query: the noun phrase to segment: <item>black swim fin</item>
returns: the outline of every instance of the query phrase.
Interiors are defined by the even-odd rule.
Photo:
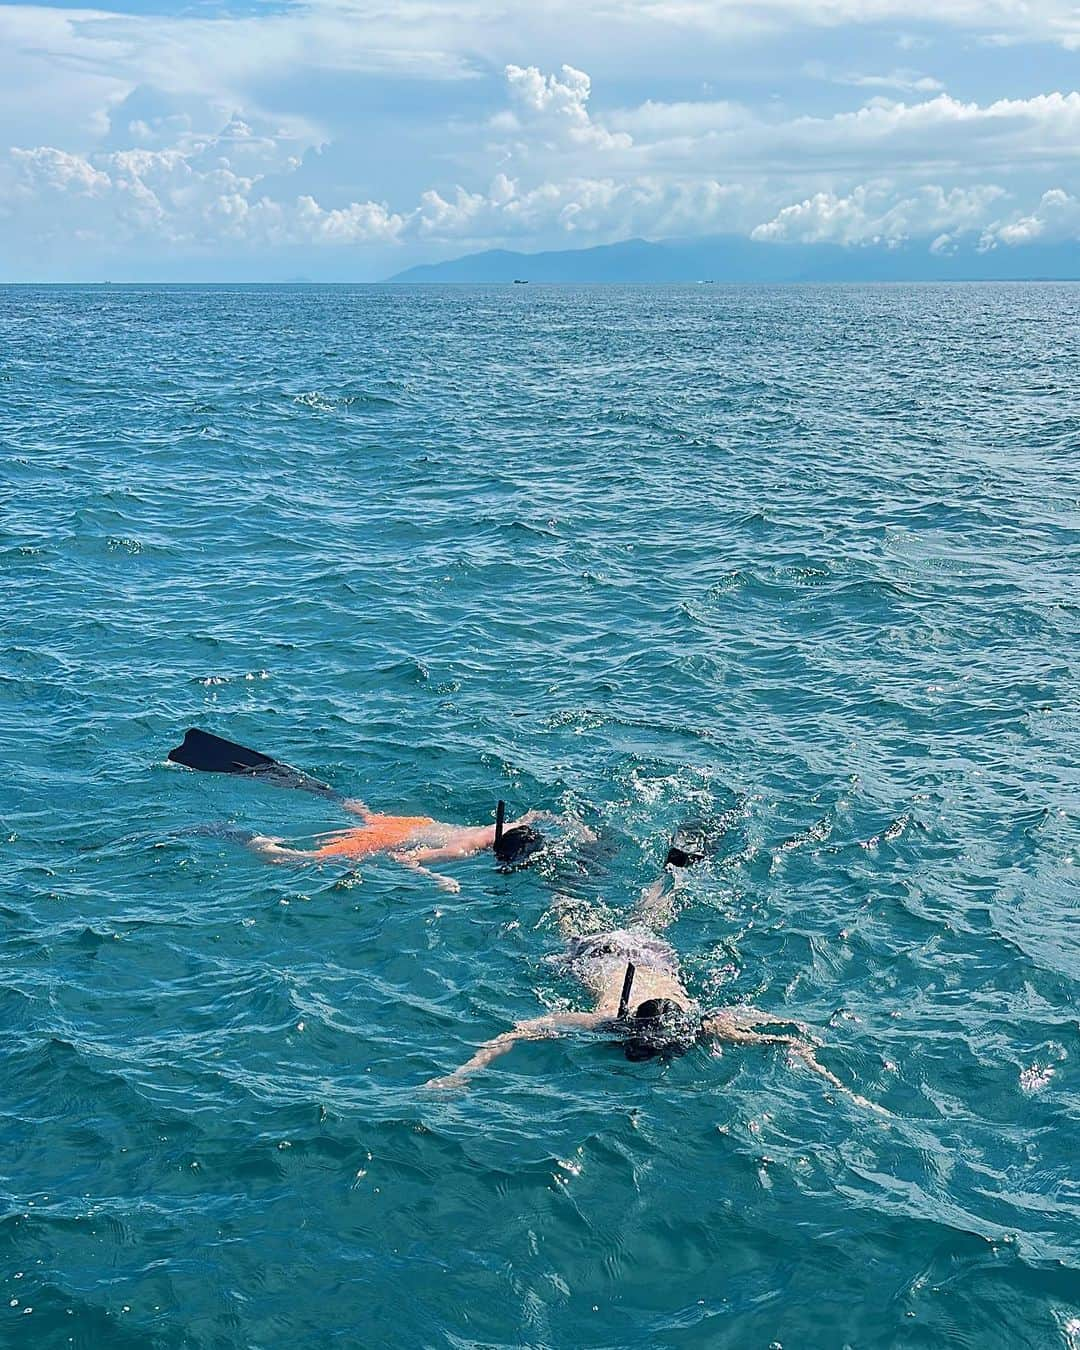
[[[342,800],[342,795],[330,786],[301,771],[257,751],[192,727],[186,732],[182,744],[169,751],[168,760],[198,771],[231,774],[253,778],[277,787],[298,789],[337,801]]]

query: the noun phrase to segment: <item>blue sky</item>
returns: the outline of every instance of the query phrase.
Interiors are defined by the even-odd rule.
[[[122,0],[99,10],[76,4],[0,4],[0,276],[8,280],[375,279],[410,265],[495,246],[528,250],[733,232],[767,240],[892,247],[1012,249],[1080,238],[1080,7],[1072,0],[559,0],[540,5],[513,0],[327,0],[234,6]]]

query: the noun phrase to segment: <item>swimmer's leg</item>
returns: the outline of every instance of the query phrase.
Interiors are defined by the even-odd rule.
[[[676,885],[668,876],[664,875],[642,891],[637,902],[630,914],[632,924],[659,932],[668,926],[674,917],[674,904]]]
[[[568,943],[574,941],[579,935],[579,924],[575,922],[572,914],[566,909],[559,909],[556,914],[557,921],[561,935]]]
[[[569,897],[561,896],[552,905],[551,912],[554,916],[558,925],[560,934],[566,942],[571,943],[582,935],[582,926],[580,920],[583,904],[573,900]]]
[[[707,854],[703,851],[689,851],[681,846],[679,841],[687,842],[685,826],[680,826],[666,857],[662,874],[656,881],[642,891],[630,917],[634,924],[660,932],[670,924],[675,914],[675,895],[686,869],[703,860]]]

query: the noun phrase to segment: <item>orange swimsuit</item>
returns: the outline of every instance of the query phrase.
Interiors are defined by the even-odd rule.
[[[314,856],[321,858],[338,856],[359,858],[382,852],[390,851],[405,843],[416,830],[435,824],[433,818],[383,815],[371,815],[364,826],[346,831],[342,836],[318,849]]]

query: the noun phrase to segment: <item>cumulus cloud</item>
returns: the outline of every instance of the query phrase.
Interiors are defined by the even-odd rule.
[[[1029,213],[994,222],[982,233],[979,247],[985,250],[1001,245],[1018,246],[1038,241],[1080,241],[1080,199],[1059,188],[1046,191],[1035,210]]]
[[[1039,165],[1061,165],[1080,157],[1080,92],[1055,92],[1024,99],[1001,99],[985,105],[958,100],[944,93],[917,103],[874,98],[857,110],[825,116],[801,116],[782,123],[761,126],[743,141],[756,152],[758,162],[841,170],[870,170],[887,168],[894,173],[922,173],[930,166],[964,173],[1011,172]]]
[[[635,108],[589,114],[589,78],[576,71],[562,79],[511,66],[507,73],[515,103],[514,113],[492,119],[495,147],[508,160],[557,160],[562,172],[677,173],[714,177],[751,171],[879,172],[885,168],[901,173],[936,165],[967,173],[974,164],[981,172],[1066,163],[1080,157],[1080,92],[1054,92],[1021,99],[999,99],[987,104],[959,100],[945,93],[909,101],[875,97],[853,110],[813,116],[778,116],[770,109],[756,110],[725,100],[666,102],[648,100]],[[519,115],[524,104],[536,117],[532,124]]]
[[[70,193],[77,196],[101,196],[112,186],[108,175],[95,168],[84,158],[52,147],[39,147],[32,150],[13,148],[11,154],[15,164],[21,168],[23,183],[31,188],[36,187],[60,193]]]
[[[526,187],[500,173],[485,193],[469,193],[460,188],[449,200],[434,191],[423,194],[419,208],[408,224],[422,236],[440,239],[523,238],[553,230],[562,234],[621,239],[638,233],[659,236],[729,228],[745,194],[741,186],[710,181],[687,184],[646,177],[620,181],[610,178],[573,178]]]
[[[831,192],[821,192],[784,208],[772,219],[753,228],[750,237],[762,242],[793,242],[899,246],[914,237],[973,229],[985,222],[989,206],[1006,194],[1000,186],[988,185],[947,191],[938,185],[927,185],[910,194],[897,194],[895,184],[883,181],[856,187],[851,193],[841,197]]]
[[[1080,199],[1058,187],[1044,192],[1033,210],[1014,209],[1001,213],[1011,194],[997,184],[947,190],[937,185],[925,185],[913,192],[904,192],[888,179],[859,186],[845,196],[823,191],[782,208],[774,217],[751,230],[751,237],[762,242],[830,243],[853,246],[880,245],[893,247],[934,236],[930,245],[932,253],[952,253],[963,239],[976,237],[980,251],[1003,246],[1017,247],[1036,242],[1080,241]]]
[[[15,207],[53,233],[75,232],[82,241],[96,239],[116,245],[133,240],[199,247],[248,242],[273,246],[296,243],[351,244],[395,240],[404,228],[405,219],[380,202],[353,202],[341,208],[323,208],[310,195],[300,194],[290,201],[274,201],[259,188],[267,169],[294,166],[293,159],[273,155],[276,145],[265,137],[255,138],[246,124],[233,120],[218,137],[195,140],[185,147],[166,150],[135,149],[102,154],[91,159],[46,146],[10,151],[15,173],[11,196]],[[251,152],[253,143],[261,169],[246,172],[236,164],[237,150]]]
[[[227,116],[208,132],[160,90],[137,89],[111,105],[99,148],[80,152],[51,143],[12,149],[0,185],[9,218],[26,237],[54,246],[65,240],[97,241],[103,250],[160,244],[202,256],[224,249],[517,243],[525,247],[739,231],[764,241],[898,246],[912,239],[934,238],[938,252],[970,234],[989,248],[1064,236],[1075,227],[1076,201],[1060,188],[1017,191],[1016,165],[1057,174],[1080,154],[1080,93],[1055,93],[977,104],[941,94],[904,101],[875,97],[858,108],[810,117],[718,99],[659,101],[596,109],[590,74],[567,63],[554,72],[508,62],[503,71],[504,106],[494,115],[488,106],[453,129],[464,151],[441,182],[427,176],[393,198],[318,186],[318,132],[246,112]]]
[[[549,138],[547,144],[556,146],[564,139],[575,145],[601,150],[629,149],[633,139],[623,131],[613,132],[592,120],[587,106],[591,90],[589,74],[564,64],[561,68],[561,76],[545,75],[535,66],[524,68],[509,63],[504,70],[513,110],[494,120],[495,127],[515,131],[526,130],[534,136],[538,133]]]
[[[308,193],[277,200],[266,193],[264,173],[240,171],[215,142],[200,141],[187,149],[114,151],[91,160],[50,147],[12,150],[14,204],[55,232],[76,231],[82,240],[96,238],[118,245],[130,240],[150,240],[197,249],[221,245],[353,245],[398,243],[406,239],[476,242],[493,239],[524,239],[551,231],[568,236],[618,238],[638,232],[658,235],[727,228],[744,190],[712,180],[684,183],[643,176],[626,180],[578,176],[528,185],[499,172],[482,191],[428,189],[407,209],[394,211],[385,203],[367,201],[326,208]]]

